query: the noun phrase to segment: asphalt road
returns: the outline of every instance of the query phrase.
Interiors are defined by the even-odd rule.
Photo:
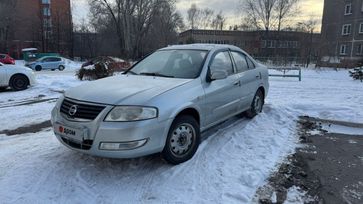
[[[306,192],[305,203],[350,204],[359,204],[363,203],[363,135],[353,135],[329,132],[322,129],[321,123],[326,123],[343,125],[346,127],[361,127],[361,124],[354,124],[346,122],[329,121],[306,117],[301,117],[299,124],[299,134],[303,147],[298,149],[295,154],[291,155],[286,163],[282,164],[278,172],[270,177],[268,184],[258,190],[256,197],[255,202],[260,203],[284,203],[287,198],[287,192],[289,188],[296,186]],[[276,199],[272,199],[274,192],[276,195]]]

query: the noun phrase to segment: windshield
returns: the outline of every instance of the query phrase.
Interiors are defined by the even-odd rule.
[[[141,75],[156,76],[176,78],[184,78],[188,79],[197,78],[200,74],[207,52],[203,50],[161,50],[163,51],[158,51],[152,54],[137,64],[130,70],[126,73]]]

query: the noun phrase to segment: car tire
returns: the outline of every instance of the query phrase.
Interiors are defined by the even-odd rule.
[[[66,68],[62,65],[60,65],[58,69],[60,70],[58,71],[62,71]]]
[[[253,118],[257,115],[262,112],[263,107],[264,103],[264,96],[261,90],[258,90],[255,95],[252,102],[250,109],[245,112],[245,116],[252,119]]]
[[[29,81],[27,77],[23,75],[14,75],[10,80],[10,84],[9,84],[11,88],[15,91],[19,91],[27,89],[28,85],[29,85]]]
[[[165,146],[162,152],[163,158],[169,163],[176,165],[184,162],[192,158],[197,150],[200,143],[200,128],[198,122],[192,117],[187,115],[183,115],[177,117],[173,122],[169,130],[168,135]]]
[[[35,68],[35,71],[41,71],[42,69],[43,68],[39,65],[38,64]]]

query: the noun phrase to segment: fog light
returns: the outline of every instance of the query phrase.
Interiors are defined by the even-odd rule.
[[[145,140],[133,141],[129,142],[115,143],[101,143],[99,149],[102,150],[115,150],[113,151],[122,150],[129,150],[138,148],[146,144],[147,140],[148,139],[143,139]]]

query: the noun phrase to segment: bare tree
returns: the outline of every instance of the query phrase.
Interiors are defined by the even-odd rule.
[[[11,26],[10,26],[13,22],[14,10],[16,6],[17,2],[17,0],[0,0],[0,42],[2,41],[5,43],[0,43],[0,50],[3,50],[7,52],[9,51],[8,41],[10,33],[11,33]]]
[[[196,4],[192,4],[190,8],[188,9],[187,14],[187,18],[189,26],[192,29],[198,29],[200,23],[201,17],[201,12],[199,8],[197,8]]]
[[[220,13],[216,15],[212,22],[212,25],[214,29],[219,30],[223,30],[225,23],[226,19],[221,11]]]
[[[279,31],[283,29],[284,23],[291,17],[297,14],[298,8],[299,0],[241,0],[241,9],[245,15],[243,16],[243,20],[245,25],[253,25],[257,29],[263,29],[267,31],[274,29]]]
[[[174,6],[176,0],[89,0],[91,11],[92,21],[95,22],[95,29],[104,33],[114,33],[117,38],[119,49],[119,56],[135,58],[143,54],[146,49],[144,45],[145,41],[152,27],[158,26],[162,29],[171,29],[173,33],[178,26],[173,24],[172,28],[167,26],[168,24],[166,20],[170,21],[171,20],[176,23],[175,19],[180,19],[180,15],[176,14]],[[168,15],[163,18],[157,18],[157,15]],[[159,25],[161,20],[167,24],[165,25]],[[152,37],[154,38],[159,37],[161,29],[157,35]],[[171,30],[162,30],[162,32],[168,32]],[[165,18],[172,18],[170,19],[163,19]],[[155,40],[151,38],[150,40]]]
[[[274,8],[276,4],[277,0],[243,0],[242,2],[242,6],[241,8],[245,14],[245,17],[251,22],[255,25],[256,29],[260,29],[262,28],[268,32],[272,27],[273,26],[274,16]]]
[[[206,8],[201,11],[201,26],[203,29],[207,29],[211,27],[213,22],[214,12],[212,9]]]
[[[301,22],[297,22],[295,31],[308,33],[311,35],[308,35],[302,40],[304,44],[303,46],[305,49],[306,57],[305,55],[306,61],[306,67],[308,67],[311,61],[311,59],[313,55],[313,39],[314,31],[318,23],[318,20],[313,18],[309,18],[311,19]]]
[[[277,0],[276,5],[275,3],[274,11],[276,16],[277,24],[277,29],[279,32],[282,28],[283,23],[287,20],[287,18],[291,17],[297,14],[298,9],[297,6],[299,2],[299,0]]]

